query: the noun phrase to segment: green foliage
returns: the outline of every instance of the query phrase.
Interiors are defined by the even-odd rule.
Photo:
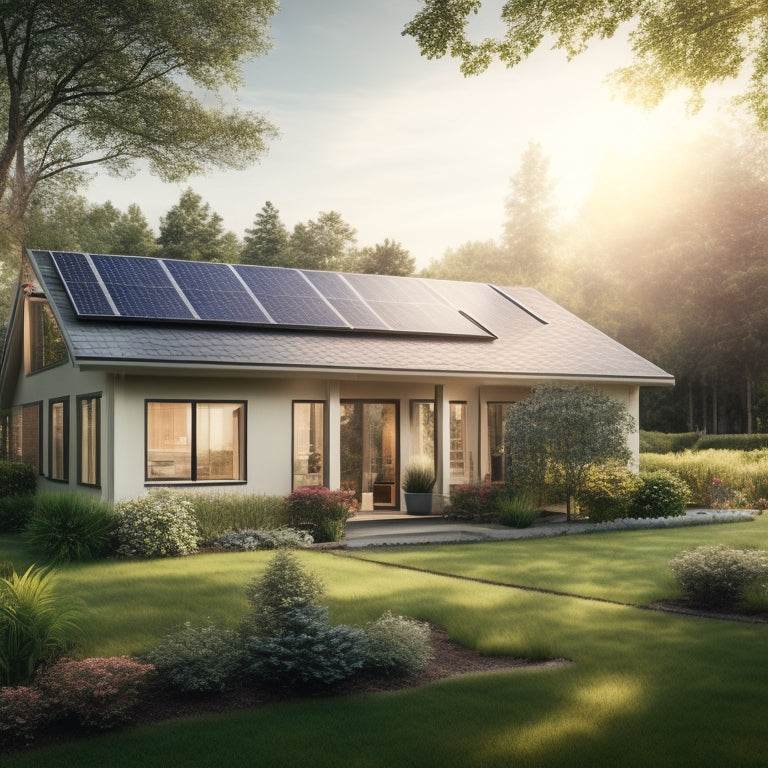
[[[288,233],[279,216],[279,211],[268,200],[258,214],[257,212],[252,229],[247,229],[240,263],[267,266],[285,266],[287,261]]]
[[[287,526],[287,517],[284,497],[259,494],[180,492],[178,496],[191,504],[190,508],[196,520],[201,539],[208,540],[223,535],[229,531],[254,530],[273,530]]]
[[[576,498],[582,511],[587,510],[591,522],[607,522],[630,516],[638,492],[642,484],[641,478],[624,467],[609,464],[592,467],[588,473],[584,484]]]
[[[365,632],[367,638],[366,655],[366,666],[387,675],[411,675],[424,671],[434,656],[430,638],[431,632],[428,624],[408,617],[393,614],[388,610],[377,620],[366,625]]]
[[[425,458],[420,458],[412,460],[404,471],[402,478],[402,488],[405,493],[431,493],[434,487],[436,481],[436,477],[433,462]]]
[[[126,557],[166,557],[190,554],[197,549],[198,531],[191,504],[183,498],[166,490],[162,490],[139,499],[116,504],[115,509],[118,519],[117,537],[118,541],[116,554]]]
[[[531,526],[538,516],[536,497],[532,491],[525,489],[519,489],[500,496],[496,502],[501,524],[511,527],[524,528]]]
[[[288,528],[274,530],[254,530],[232,531],[210,540],[206,543],[215,549],[221,549],[226,551],[239,550],[243,551],[305,548],[315,542],[309,532]]]
[[[345,270],[353,253],[354,246],[356,242],[356,230],[343,220],[340,213],[333,211],[328,212],[320,212],[316,220],[296,224],[289,240],[286,266],[308,269],[331,270]]]
[[[694,550],[682,552],[669,562],[669,567],[675,576],[680,587],[692,605],[708,608],[724,609],[737,607],[743,599],[746,588],[761,579],[768,577],[768,552],[761,550],[738,550],[725,545],[699,546]]]
[[[43,557],[46,562],[53,563],[95,559],[113,554],[116,544],[117,519],[111,505],[94,496],[64,492],[38,494],[35,508],[26,531],[25,538],[32,551]]]
[[[36,500],[34,495],[30,494],[25,495],[0,497],[0,532],[14,532],[23,530],[28,524],[36,505]]]
[[[640,453],[657,453],[659,454],[680,452],[686,449],[692,449],[697,443],[700,437],[699,433],[694,432],[686,433],[665,433],[640,430]]]
[[[768,448],[768,434],[721,434],[719,435],[702,435],[692,449],[699,451],[711,449],[716,450],[756,451]]]
[[[36,688],[27,686],[0,687],[0,746],[30,745],[38,733],[50,723],[52,716],[48,702],[42,692]]]
[[[37,489],[37,474],[34,468],[26,464],[16,462],[0,461],[0,498],[33,495]]]
[[[372,247],[366,247],[358,250],[351,258],[347,268],[351,271],[367,274],[376,274],[400,276],[409,276],[414,273],[415,265],[415,259],[399,242],[391,241],[387,238],[382,243],[378,243]]]
[[[229,688],[243,665],[243,655],[238,633],[233,630],[220,628],[210,624],[197,627],[188,622],[183,627],[166,637],[146,655],[146,661],[155,667],[162,678],[175,689],[183,693],[204,694],[222,692]]]
[[[353,515],[357,508],[357,503],[353,490],[331,490],[323,486],[306,486],[295,490],[286,497],[286,511],[289,526],[296,528],[307,527],[316,542],[327,542],[340,541],[344,534],[346,521]]]
[[[73,719],[83,728],[97,730],[108,730],[129,722],[134,718],[142,702],[150,677],[154,671],[153,667],[127,657],[93,658],[81,660],[62,660],[42,671],[35,680],[35,687],[40,690],[46,699],[55,717],[59,719]]]
[[[535,490],[552,481],[562,485],[566,498],[568,519],[570,519],[570,500],[580,492],[590,467],[608,462],[627,462],[631,455],[626,441],[635,424],[622,404],[610,396],[592,388],[578,385],[548,385],[535,388],[529,397],[512,405],[508,410],[505,434],[505,452],[509,459],[508,463],[509,481]]]
[[[449,507],[446,512],[446,516],[454,519],[484,521],[497,519],[498,513],[497,504],[504,491],[504,487],[498,484],[484,483],[480,484],[468,484],[452,487]]]
[[[71,601],[61,597],[54,591],[54,572],[32,566],[21,576],[14,572],[10,577],[0,579],[0,685],[17,685],[29,682],[39,665],[53,662],[69,649],[80,633],[81,610]]]
[[[664,470],[659,470],[651,472],[640,472],[640,479],[641,483],[634,495],[630,510],[630,516],[640,518],[655,518],[680,516],[685,514],[685,507],[689,495],[687,486],[677,474]]]

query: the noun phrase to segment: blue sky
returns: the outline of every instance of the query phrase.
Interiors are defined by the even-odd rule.
[[[392,238],[409,248],[420,266],[469,240],[483,240],[500,236],[510,181],[530,140],[539,141],[550,158],[562,209],[572,211],[587,192],[594,167],[607,147],[622,152],[640,152],[649,142],[669,133],[695,130],[714,111],[715,99],[702,118],[687,120],[682,99],[674,99],[650,116],[611,97],[603,78],[630,57],[623,40],[601,42],[569,63],[562,52],[542,49],[512,71],[496,66],[480,77],[465,80],[452,60],[430,61],[421,57],[413,40],[402,36],[400,30],[418,8],[417,0],[285,0],[272,25],[273,52],[244,65],[245,84],[231,103],[265,113],[281,132],[262,161],[243,172],[218,172],[180,184],[163,184],[142,171],[128,181],[99,174],[86,193],[95,202],[110,200],[121,209],[138,202],[153,227],[189,185],[224,218],[225,226],[242,237],[265,202],[270,199],[289,228],[324,211],[337,210],[357,231],[361,247]],[[492,5],[477,24],[492,24]]]

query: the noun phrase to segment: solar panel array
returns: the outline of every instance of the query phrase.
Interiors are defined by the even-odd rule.
[[[51,256],[78,318],[153,320],[329,330],[349,330],[401,334],[423,334],[480,338],[494,338],[493,334],[471,320],[429,283],[419,279],[377,275],[346,274],[286,268],[183,261],[129,256],[115,256],[51,251]]]

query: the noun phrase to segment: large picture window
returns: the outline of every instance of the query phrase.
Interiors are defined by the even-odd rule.
[[[183,401],[146,401],[146,480],[151,481],[179,481],[202,482],[245,481],[245,402]]]
[[[52,480],[63,482],[68,482],[69,456],[69,397],[49,401],[48,477]]]
[[[306,486],[318,486],[324,484],[324,402],[320,401],[303,402],[297,401],[293,403],[293,456],[292,485],[293,489]]]
[[[100,413],[101,397],[97,394],[77,397],[77,430],[78,452],[78,483],[83,485],[100,486]]]

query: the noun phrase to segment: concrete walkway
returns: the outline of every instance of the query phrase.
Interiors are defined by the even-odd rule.
[[[570,523],[565,522],[565,515],[557,512],[543,512],[535,525],[528,528],[516,529],[496,524],[454,521],[435,516],[423,517],[398,514],[384,514],[370,513],[352,518],[347,522],[345,542],[348,548],[411,544],[475,542],[551,537],[555,536],[625,530],[678,527],[706,524],[741,522],[753,519],[755,511],[688,509],[685,516],[650,520],[625,519],[607,523],[596,524],[585,520],[575,520]]]

